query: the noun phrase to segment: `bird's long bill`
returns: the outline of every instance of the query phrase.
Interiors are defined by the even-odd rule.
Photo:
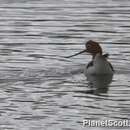
[[[66,58],[70,58],[76,56],[85,52],[87,51],[85,50],[82,51],[77,53],[70,56],[64,57]]]

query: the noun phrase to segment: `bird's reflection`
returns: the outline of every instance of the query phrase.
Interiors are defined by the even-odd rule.
[[[89,82],[89,87],[92,89],[88,92],[90,93],[97,94],[103,93],[107,93],[109,85],[112,81],[113,75],[87,75],[87,79]]]

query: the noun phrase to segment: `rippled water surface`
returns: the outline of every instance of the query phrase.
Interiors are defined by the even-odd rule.
[[[1,0],[0,3],[0,129],[3,130],[76,130],[89,129],[82,126],[82,122],[84,119],[103,120],[109,119],[116,120],[130,119],[130,0],[57,0]],[[96,80],[95,77],[90,77],[86,78],[83,73],[84,66],[90,61],[91,57],[88,55],[80,55],[76,57],[68,59],[63,57],[82,50],[86,41],[91,39],[100,42],[105,52],[110,53],[109,61],[111,61],[114,67],[116,72],[113,77],[98,77]],[[94,129],[102,129],[100,128],[91,128]]]

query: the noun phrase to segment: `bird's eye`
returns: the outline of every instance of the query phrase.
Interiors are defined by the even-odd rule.
[[[91,46],[91,44],[89,44],[88,43],[87,48],[90,48]]]

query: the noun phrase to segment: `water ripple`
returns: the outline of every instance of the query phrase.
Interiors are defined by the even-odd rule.
[[[106,119],[119,120],[130,119],[129,109],[130,107],[130,82],[129,78],[130,72],[129,65],[130,67],[130,54],[129,50],[130,46],[130,27],[129,23],[130,19],[130,2],[127,0],[123,1],[119,0],[114,0],[110,1],[104,0],[99,1],[95,0],[90,1],[86,0],[68,0],[70,1],[62,0],[59,1],[55,0],[38,0],[40,1],[32,0],[22,0],[18,1],[0,0],[0,58],[0,111],[0,128],[8,130],[26,129],[37,130],[55,130],[78,130],[85,129],[82,125],[83,119],[102,120]],[[85,66],[90,60],[90,56],[84,54],[67,60],[65,57],[74,53],[82,50],[86,41],[91,39],[98,41],[104,49],[104,53],[110,53],[109,59],[113,64],[115,71],[114,76],[106,79],[104,77],[95,79],[92,83],[94,77],[86,78],[83,74],[83,70]],[[95,128],[98,129],[108,129],[106,128]]]

